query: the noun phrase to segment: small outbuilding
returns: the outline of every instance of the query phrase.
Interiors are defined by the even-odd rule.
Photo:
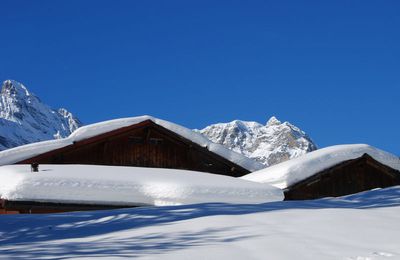
[[[283,200],[283,192],[279,189],[270,185],[261,184],[221,175],[183,170],[141,167],[103,166],[91,165],[44,165],[36,172],[31,172],[27,165],[9,165],[0,167],[0,214],[37,213],[50,213],[72,211],[108,209],[143,206],[150,206],[177,205],[203,203],[230,203],[253,204]]]
[[[383,188],[391,186],[400,185],[400,161],[398,157],[368,145],[359,144],[355,145],[342,145],[334,146],[318,150],[299,157],[241,177],[244,179],[271,184],[284,190],[285,196],[285,200],[298,200],[313,199],[325,197],[336,197],[355,193],[376,188]]]
[[[142,116],[138,117],[127,118],[108,121],[81,127],[72,134],[68,138],[41,142],[22,146],[0,152],[0,165],[19,164],[45,164],[77,164],[143,167],[180,169],[197,171],[239,177],[264,167],[263,165],[244,156],[212,142],[200,134],[176,124],[149,116]]]

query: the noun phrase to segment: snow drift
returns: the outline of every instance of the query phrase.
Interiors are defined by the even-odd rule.
[[[191,259],[208,259],[251,260],[262,259],[281,260],[285,259],[308,260],[391,260],[400,259],[400,186],[365,192],[344,197],[305,201],[287,201],[250,205],[242,205],[218,203],[210,203],[163,207],[150,207],[84,212],[73,212],[57,214],[23,215],[1,215],[0,220],[0,259],[15,259],[19,260],[32,259],[147,259]]]
[[[0,174],[2,178],[0,185],[0,195],[2,199],[18,201],[29,201],[54,202],[127,206],[150,205],[174,205],[213,202],[236,203],[252,204],[283,200],[283,194],[281,190],[272,186],[220,175],[191,171],[168,169],[132,167],[100,166],[86,165],[40,165],[40,172],[31,173],[29,165],[0,166]]]

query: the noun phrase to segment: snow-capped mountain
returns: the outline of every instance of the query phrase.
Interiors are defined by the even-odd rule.
[[[265,125],[256,122],[252,122],[236,120],[228,123],[213,124],[201,130],[197,130],[214,142],[225,145],[227,147],[246,156],[254,159],[268,166],[272,165],[297,157],[306,153],[318,149],[313,142],[302,130],[288,122],[281,123],[276,117],[271,117]]]
[[[81,122],[69,112],[63,108],[55,110],[51,108],[47,105],[42,103],[40,99],[32,93],[22,84],[13,80],[7,80],[3,82],[0,94],[0,151],[17,146],[38,141],[62,138],[67,136],[76,129],[81,126]]]

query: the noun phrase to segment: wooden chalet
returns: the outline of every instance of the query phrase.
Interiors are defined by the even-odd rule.
[[[359,158],[345,161],[321,171],[284,189],[285,200],[299,200],[314,199],[326,197],[336,197],[360,192],[377,188],[383,188],[391,186],[400,185],[400,173],[399,171],[379,162],[367,154],[365,154]]]
[[[148,116],[120,119],[100,123],[79,128],[73,135],[65,139],[41,142],[15,148],[0,152],[0,165],[21,164],[30,164],[34,166],[46,164],[56,164],[61,165],[66,164],[143,167],[178,169],[217,174],[237,177],[245,175],[264,166],[237,153],[229,150],[221,145],[213,143],[198,133],[178,125]],[[130,205],[108,205],[74,204],[38,201],[12,201],[0,198],[0,214],[23,213],[47,213],[73,211],[120,208],[128,207],[143,206],[134,204]]]
[[[74,142],[70,145],[53,150],[15,162],[17,164],[29,164],[33,163],[44,164],[79,164],[144,167],[181,169],[198,171],[237,177],[247,174],[251,171],[230,160],[199,145],[191,140],[187,139],[172,131],[162,126],[155,123],[151,120],[146,120],[139,123],[117,129],[79,141]]]

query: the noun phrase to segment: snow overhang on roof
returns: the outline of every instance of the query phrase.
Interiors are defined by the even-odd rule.
[[[400,159],[396,156],[366,144],[352,144],[350,145],[338,145],[325,148],[314,151],[299,157],[246,175],[240,178],[247,180],[264,183],[267,183],[280,188],[285,189],[322,171],[345,161],[359,158],[365,154],[367,154],[377,161],[393,169],[400,171]]]
[[[252,172],[264,168],[264,165],[235,152],[230,150],[222,145],[218,144],[212,142],[202,135],[182,126],[163,120],[150,116],[140,116],[138,117],[134,117],[111,120],[80,127],[68,137],[63,139],[53,140],[34,143],[17,147],[0,152],[0,165],[7,165],[16,163],[50,151],[71,145],[75,142],[81,141],[93,137],[122,128],[140,123],[149,120],[160,126],[165,128],[175,133],[192,142],[197,144],[218,155]]]
[[[213,202],[255,204],[283,200],[283,194],[281,190],[270,185],[261,184],[226,176],[193,171],[172,169],[113,166],[83,165],[47,165],[43,164],[39,172],[31,173],[28,165],[9,165],[0,167],[0,174],[2,178],[0,185],[0,199],[11,201],[66,203],[83,204],[129,206],[152,205],[174,205]]]

